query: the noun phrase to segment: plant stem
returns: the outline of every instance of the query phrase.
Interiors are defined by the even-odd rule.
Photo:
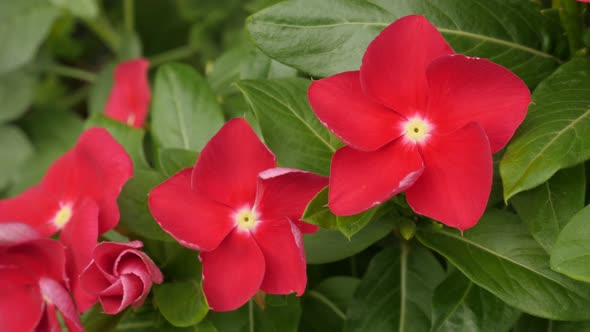
[[[168,62],[180,60],[187,58],[197,53],[198,51],[197,49],[189,45],[180,47],[158,54],[154,56],[149,59],[150,67],[154,67],[162,64]]]
[[[126,31],[129,35],[133,34],[134,30],[134,14],[135,16],[134,9],[134,0],[124,0],[123,2],[124,22]]]
[[[558,8],[562,25],[567,36],[570,50],[570,57],[575,56],[577,51],[582,48],[583,24],[583,16],[581,15],[580,8],[576,0],[553,0],[552,7],[554,8]]]
[[[35,70],[75,79],[83,81],[90,83],[94,83],[96,79],[96,74],[80,69],[61,65],[55,64],[35,64],[31,66]]]

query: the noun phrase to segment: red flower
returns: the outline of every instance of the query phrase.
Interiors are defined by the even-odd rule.
[[[370,208],[405,190],[409,205],[418,213],[436,219],[447,225],[461,229],[472,227],[481,216],[486,206],[492,183],[492,154],[503,148],[525,116],[530,97],[529,89],[518,77],[506,69],[487,60],[455,54],[437,30],[423,16],[407,16],[391,24],[372,41],[364,55],[360,71],[344,72],[312,83],[308,92],[309,101],[315,113],[322,122],[348,145],[338,150],[332,158],[329,195],[329,207],[336,215],[352,215]]]
[[[65,260],[64,247],[58,242],[52,239],[44,238],[29,226],[23,223],[0,223],[0,328],[4,331],[18,332],[43,331],[62,331],[56,313],[56,309],[60,312],[67,326],[70,331],[84,331],[73,302],[66,288]]]
[[[68,259],[67,268],[79,309],[83,311],[92,305],[97,299],[86,298],[77,285],[77,276],[89,262],[99,235],[115,227],[119,219],[119,212],[117,204],[117,197],[124,184],[131,176],[133,171],[131,159],[120,144],[103,128],[92,128],[85,131],[80,137],[75,147],[58,159],[48,170],[41,183],[27,190],[15,198],[0,200],[0,221],[18,221],[30,225],[45,236],[49,236],[61,230],[60,241],[66,245]]]
[[[217,311],[226,311],[236,309],[245,303],[260,289],[268,293],[278,294],[303,293],[306,285],[306,263],[303,249],[301,232],[314,232],[318,228],[300,221],[303,211],[314,195],[327,185],[327,179],[318,175],[293,169],[275,168],[275,157],[259,139],[243,119],[232,119],[210,141],[203,150],[194,168],[181,171],[153,190],[150,194],[148,204],[153,215],[163,229],[185,246],[201,251],[200,258],[202,262],[204,292],[211,308]]]
[[[148,295],[153,282],[159,284],[164,280],[162,274],[158,268],[146,254],[139,250],[144,244],[139,241],[134,241],[127,243],[103,242],[97,245],[93,253],[93,259],[80,276],[80,283],[86,291],[97,296],[102,304],[104,312],[108,314],[117,314],[130,305],[137,307],[141,306]]]
[[[149,84],[147,76],[148,66],[148,61],[144,59],[136,59],[120,63],[116,68],[114,74],[114,78],[115,82],[112,88],[106,105],[105,114],[110,117],[134,127],[141,128],[143,125],[147,116],[148,108],[151,96]]]

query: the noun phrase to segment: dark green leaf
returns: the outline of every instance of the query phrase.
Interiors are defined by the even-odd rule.
[[[179,171],[185,168],[194,166],[198,157],[199,153],[189,150],[169,148],[165,148],[158,151],[158,155],[159,167],[163,174],[167,176],[171,176],[175,174]]]
[[[417,237],[422,243],[443,255],[475,283],[498,297],[508,304],[531,314],[552,319],[575,320],[590,319],[590,311],[586,310],[590,303],[590,289],[586,284],[572,280],[551,270],[549,266],[549,256],[528,233],[525,226],[520,221],[517,216],[507,211],[491,210],[479,221],[478,225],[464,232],[463,237],[458,231],[447,228],[441,229],[431,226],[418,227]]]
[[[120,221],[120,225],[123,226],[133,233],[155,240],[173,241],[175,240],[163,231],[153,218],[148,208],[147,201],[149,192],[156,186],[163,182],[166,178],[156,171],[142,170],[135,170],[132,178],[125,185],[119,197],[118,202],[121,215]]]
[[[94,18],[98,13],[98,7],[95,0],[50,0],[50,2],[57,6],[59,6],[70,11],[73,14],[80,17],[88,19]]]
[[[402,249],[386,249],[374,257],[356,292],[348,310],[348,319],[344,330],[350,332],[355,331],[388,332],[393,331],[406,332],[414,332],[429,331],[431,316],[431,305],[434,289],[444,278],[444,271],[432,253],[422,247],[410,247],[404,243]]]
[[[540,84],[533,94],[533,103],[529,108],[529,112],[525,120],[508,146],[501,162],[500,167],[504,188],[504,199],[507,200],[519,192],[533,188],[545,182],[560,169],[570,167],[590,158],[590,127],[590,58],[577,58],[562,66],[552,75]]]
[[[550,180],[539,186],[533,189],[517,194],[511,201],[522,220],[526,223],[532,235],[546,251],[550,253],[553,245],[559,233],[570,220],[575,213],[582,209],[584,205],[585,185],[585,174],[584,165],[581,164],[572,168],[562,170],[557,172]]]
[[[308,264],[322,264],[337,261],[354,255],[362,251],[374,243],[391,233],[394,226],[400,217],[390,211],[371,221],[357,233],[349,239],[343,235],[340,231],[321,228],[314,234],[304,235],[304,245]]]
[[[559,234],[551,253],[551,268],[572,278],[583,281],[590,282],[590,205],[577,213]]]
[[[95,81],[91,86],[88,101],[88,105],[89,113],[93,114],[96,113],[103,113],[105,109],[108,98],[113,85],[114,85],[114,79],[113,75],[115,64],[113,63],[109,63],[104,66],[98,73],[97,77]]]
[[[368,224],[372,220],[386,213],[391,209],[391,205],[384,205],[375,207],[356,215],[343,217],[334,215],[327,206],[328,202],[328,188],[326,187],[316,195],[306,208],[303,215],[302,220],[312,224],[320,226],[327,229],[338,229],[348,238],[350,238]],[[378,209],[380,212],[377,214]]]
[[[353,277],[338,276],[329,278],[324,280],[311,290],[306,291],[303,301],[303,310],[301,322],[304,331],[312,331],[316,332],[331,331],[342,331],[346,317],[348,306],[353,297],[353,295],[361,280]]]
[[[272,58],[315,76],[323,77],[350,70],[358,70],[367,45],[381,30],[398,18],[411,14],[424,14],[441,32],[458,53],[489,58],[513,70],[532,87],[559,66],[560,60],[550,54],[551,21],[540,14],[538,7],[526,1],[478,0],[463,1],[459,7],[454,0],[400,0],[392,1],[384,0],[374,1],[377,5],[359,0],[336,0],[328,1],[301,0],[284,2],[252,15],[247,22],[247,28],[255,43]],[[501,9],[502,15],[494,14]]]
[[[208,311],[208,307],[201,287],[200,283],[196,281],[179,281],[166,283],[154,287],[154,291],[155,301],[161,313],[173,326],[184,327],[195,325],[204,318]]]
[[[33,147],[29,140],[19,127],[8,125],[0,125],[0,154],[0,191],[4,189],[15,182],[15,178],[18,171],[33,154]]]
[[[254,112],[259,123],[265,141],[268,146],[276,155],[280,165],[312,171],[325,175],[329,173],[330,162],[332,154],[341,144],[337,138],[333,135],[321,124],[312,111],[307,101],[307,91],[310,81],[297,78],[288,78],[284,79],[264,80],[247,80],[238,82],[238,87],[242,92]]]
[[[0,76],[0,99],[2,103],[0,106],[0,123],[17,119],[24,113],[31,104],[34,98],[36,83],[36,76],[21,70],[4,74]]]
[[[30,61],[34,56],[38,48],[48,33],[52,23],[59,13],[59,9],[46,0],[19,0],[17,1],[0,1],[0,21],[2,24],[0,27],[0,41],[2,45],[2,52],[0,52],[0,74],[10,71]]]
[[[118,121],[105,116],[102,114],[94,114],[86,121],[86,127],[89,128],[95,126],[107,129],[112,136],[123,146],[133,161],[134,166],[134,170],[143,169],[150,169],[145,158],[143,147],[143,142],[145,131],[142,129],[135,128]]]
[[[522,315],[513,329],[513,332],[590,332],[590,321],[576,322],[552,321],[528,315]]]
[[[224,123],[223,115],[214,95],[211,91],[205,79],[191,67],[183,64],[167,64],[160,67],[156,75],[154,94],[152,106],[152,127],[154,139],[160,148],[179,148],[200,151],[208,141]]]
[[[435,290],[433,300],[432,325],[430,332],[476,331],[481,332],[500,332],[509,330],[520,315],[519,311],[507,305],[492,294],[476,285],[462,274],[459,270],[454,269],[448,277]]]

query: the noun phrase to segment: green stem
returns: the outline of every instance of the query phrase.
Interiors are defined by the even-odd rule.
[[[576,0],[553,0],[552,4],[553,8],[559,8],[561,22],[567,36],[570,50],[570,57],[575,56],[577,51],[582,48],[583,24],[583,16],[581,15],[580,8]]]
[[[167,51],[163,53],[158,54],[154,56],[149,59],[150,67],[155,67],[164,63],[174,61],[181,60],[192,56],[198,52],[197,49],[189,45],[187,45]]]
[[[124,0],[123,2],[124,22],[126,31],[129,35],[133,34],[134,30],[134,0]]]
[[[255,332],[254,317],[254,304],[253,300],[250,300],[249,303],[249,328],[250,332]]]
[[[402,332],[406,332],[405,319],[406,312],[407,284],[407,265],[409,250],[409,246],[408,242],[402,239],[401,242],[401,253],[400,276],[400,319],[399,324],[398,331]]]
[[[121,42],[120,37],[105,16],[101,14],[93,20],[84,20],[84,22],[88,27],[91,30],[109,47],[113,53],[117,53],[119,49]]]
[[[36,64],[32,65],[32,69],[61,76],[75,79],[91,83],[95,83],[97,77],[94,73],[86,71],[81,69],[55,64]]]

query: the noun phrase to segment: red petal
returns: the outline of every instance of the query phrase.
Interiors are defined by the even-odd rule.
[[[41,319],[43,312],[43,300],[38,286],[33,284],[17,287],[13,284],[4,283],[0,285],[0,326],[3,331],[19,332],[24,331],[33,331]],[[0,269],[0,280],[4,279],[2,276],[4,269]]]
[[[124,274],[112,285],[101,293],[100,300],[105,313],[113,315],[120,312],[141,297],[144,286],[140,277],[132,274]]]
[[[428,68],[429,97],[428,116],[437,127],[440,132],[450,132],[461,128],[470,122],[476,122],[484,129],[489,139],[492,152],[497,152],[505,146],[525,117],[530,100],[530,93],[524,82],[514,74],[505,68],[485,59],[471,58],[461,55],[452,55],[436,59]]]
[[[97,243],[98,237],[98,209],[95,203],[90,200],[85,200],[74,212],[72,218],[66,225],[62,231],[60,237],[61,242],[66,246],[67,263],[66,267],[71,283],[71,287],[79,310],[83,312],[92,306],[97,300],[95,296],[92,296],[83,290],[79,282],[79,276],[84,269],[90,262],[92,257],[92,253]]]
[[[11,222],[18,221],[30,225],[43,235],[48,236],[52,235],[60,229],[52,222],[60,208],[59,202],[53,197],[44,191],[41,186],[35,186],[28,189],[19,195],[9,199],[0,200],[0,222]],[[35,207],[33,210],[31,206]]]
[[[372,151],[386,144],[402,134],[399,130],[400,124],[405,118],[382,105],[375,102],[365,95],[361,88],[359,71],[352,71],[338,74],[321,80],[313,81],[308,91],[308,99],[313,110],[322,123],[347,144],[359,150]]]
[[[115,82],[112,88],[106,105],[105,114],[117,120],[139,128],[143,126],[146,117],[151,96],[147,74],[148,68],[148,61],[144,59],[135,59],[118,64],[114,72],[114,78]]]
[[[111,279],[106,277],[103,271],[97,266],[96,262],[92,261],[91,264],[86,267],[79,277],[80,285],[86,292],[90,294],[97,295],[107,288],[116,280],[115,278]]]
[[[50,303],[54,305],[61,313],[67,326],[70,331],[82,331],[83,327],[73,302],[67,290],[59,283],[52,279],[45,278],[41,278],[39,282],[43,296],[47,298]]]
[[[202,262],[203,284],[204,293],[211,309],[215,311],[229,311],[237,309],[248,301],[259,289],[265,273],[265,259],[255,240],[251,237],[249,232],[241,232],[236,229],[230,233],[220,245],[213,251],[199,253]]]
[[[115,226],[119,220],[119,212],[117,204],[117,198],[123,186],[133,173],[132,161],[121,145],[103,128],[93,127],[82,133],[75,147],[59,159],[50,167],[43,180],[42,185],[46,192],[54,196],[63,203],[78,202],[85,198],[91,198],[97,202],[100,208],[99,221],[100,233],[104,233]]]
[[[18,222],[0,222],[0,247],[4,247],[17,245],[41,238],[43,236],[37,232],[34,228],[26,224]]]
[[[484,212],[491,189],[492,179],[492,157],[489,144],[485,133],[481,127],[475,123],[471,123],[455,132],[447,135],[432,135],[428,143],[422,146],[421,152],[425,165],[424,173],[412,187],[407,190],[407,199],[409,204],[416,212],[437,220],[449,226],[464,230],[475,225]]]
[[[299,220],[308,204],[319,191],[328,185],[328,178],[308,172],[298,170],[283,168],[273,168],[260,173],[259,178],[255,209],[260,215],[260,219],[269,220],[282,219],[286,217],[292,220]],[[313,230],[307,227],[303,227],[307,230]]]
[[[278,219],[280,220],[262,221],[253,231],[253,235],[264,256],[266,269],[261,287],[262,291],[272,294],[289,294],[295,291],[299,297],[302,295],[305,289],[307,283],[305,254],[303,248],[303,241],[302,236],[298,228],[287,219]]]
[[[361,82],[366,94],[380,101],[385,105],[404,115],[409,119],[416,111],[425,109],[427,100],[427,91],[426,68],[437,57],[448,54],[453,54],[454,52],[434,26],[432,26],[423,16],[410,15],[396,21],[382,31],[369,45],[363,59],[361,69]]]
[[[65,254],[63,245],[55,240],[48,238],[40,238],[29,242],[7,248],[3,254],[15,264],[19,265],[27,269],[37,277],[47,277],[61,282],[66,280],[65,267]]]
[[[149,195],[148,204],[151,212],[155,219],[161,227],[183,245],[196,250],[214,250],[236,225],[232,217],[234,210],[193,191],[190,186],[192,169],[188,168],[176,174],[152,190]]]
[[[329,209],[337,215],[350,215],[357,214],[381,203],[411,186],[421,174],[423,169],[423,162],[414,143],[405,143],[401,138],[373,152],[364,152],[345,147],[337,150],[332,159],[329,193]]]
[[[240,118],[234,118],[225,124],[213,138],[206,145],[200,155],[194,168],[192,181],[193,189],[209,198],[238,210],[246,206],[250,208],[254,202],[256,191],[257,177],[260,172],[275,166],[275,158],[271,151],[261,142],[247,122]]]

